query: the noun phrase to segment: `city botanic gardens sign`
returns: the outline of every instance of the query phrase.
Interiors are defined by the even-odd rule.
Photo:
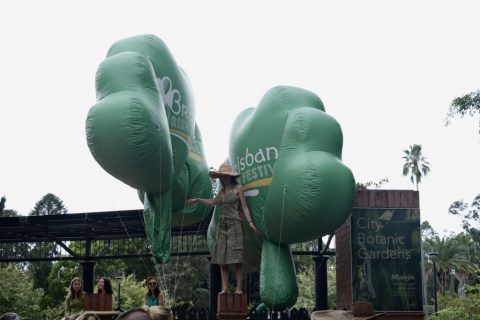
[[[352,242],[352,267],[353,301],[368,301],[373,303],[375,310],[418,311],[422,310],[422,289],[421,266],[420,222],[419,209],[358,209],[353,209],[351,222]]]

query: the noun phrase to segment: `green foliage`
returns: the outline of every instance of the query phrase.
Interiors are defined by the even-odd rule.
[[[480,193],[474,199],[470,205],[462,200],[456,201],[451,204],[449,208],[449,213],[453,215],[457,215],[462,217],[462,226],[464,230],[470,234],[475,242],[480,246],[480,231],[479,227],[480,219]]]
[[[194,305],[199,308],[205,308],[205,309],[209,308],[209,292],[208,288],[200,287],[195,289],[194,296],[196,297],[193,301]]]
[[[95,266],[95,270],[96,280],[102,277],[108,277],[113,280],[116,276],[121,276],[128,273],[124,272],[127,262],[121,259],[116,259],[112,260],[98,260]]]
[[[79,263],[75,261],[59,261],[53,263],[49,272],[47,281],[48,285],[48,290],[45,290],[45,295],[42,300],[42,307],[45,308],[51,307],[54,314],[56,307],[60,306],[63,311],[64,307],[64,302],[67,294],[71,279],[81,274]]]
[[[315,281],[314,276],[314,262],[311,256],[297,256],[294,258],[297,271],[297,278],[299,289],[299,295],[296,304],[293,306],[298,309],[301,308],[305,308],[308,310],[313,310],[315,303],[315,289],[314,285]],[[336,266],[335,257],[330,257],[327,261],[327,265],[328,305],[329,309],[336,309]]]
[[[209,304],[204,302],[208,300],[208,288],[209,264],[206,257],[177,257],[172,258],[170,262],[157,269],[158,277],[161,287],[166,294],[165,299],[168,307],[177,306],[186,303],[191,303],[196,306],[203,307]],[[200,289],[207,289],[205,290],[198,290]]]
[[[356,190],[366,190],[370,188],[372,185],[375,189],[379,189],[383,187],[383,185],[389,182],[388,178],[382,178],[382,179],[376,182],[370,181],[364,182],[366,183],[360,182],[356,182]]]
[[[329,309],[336,309],[336,257],[332,257],[328,259],[327,268],[327,272],[328,292],[328,305]]]
[[[143,305],[144,296],[146,292],[146,289],[144,285],[144,281],[136,281],[133,275],[130,275],[121,281],[120,286],[120,303],[121,309],[125,310],[129,309],[133,307],[138,307]],[[115,295],[115,308],[117,307],[118,299],[118,283],[115,279],[112,283]]]
[[[18,215],[17,211],[9,209],[5,209],[6,198],[7,197],[3,196],[2,197],[0,200],[0,217],[11,217],[18,216]]]
[[[51,307],[47,307],[43,312],[43,318],[46,320],[57,320],[62,319],[65,313],[65,309],[64,305],[56,305],[58,306]]]
[[[466,293],[469,294],[476,295],[480,295],[480,284],[477,283],[477,284],[470,286],[466,286]],[[478,275],[480,271],[480,270],[477,270],[476,275],[477,273],[477,278],[478,280]]]
[[[313,266],[309,266],[305,269],[297,273],[297,278],[299,290],[299,295],[296,304],[293,306],[296,308],[306,308],[311,311],[315,306],[314,301],[314,277]]]
[[[429,239],[433,238],[438,235],[428,221],[423,221],[420,228],[422,236],[422,240],[424,241],[428,241],[426,240]]]
[[[448,126],[453,118],[458,115],[463,118],[466,115],[474,116],[476,113],[480,113],[480,90],[475,91],[477,92],[472,92],[460,97],[456,97],[452,102],[447,113],[447,116],[445,121],[445,125]]]
[[[37,320],[41,310],[40,305],[40,300],[44,293],[43,289],[34,289],[32,276],[30,272],[22,270],[13,266],[9,266],[4,268],[0,268],[0,314],[7,312],[15,312],[21,316],[25,320],[33,319]]]
[[[31,216],[66,214],[67,210],[64,205],[62,200],[61,200],[56,196],[50,193],[48,193],[40,199],[30,213]],[[41,261],[39,262],[33,262],[29,264],[29,268],[34,276],[34,288],[43,288],[45,292],[50,292],[51,285],[49,282],[49,274],[51,273],[53,264],[51,261]],[[35,243],[31,249],[35,250],[38,246],[45,254],[56,253],[56,245],[52,243],[51,244]],[[42,309],[45,309],[53,304],[58,303],[59,298],[55,296],[46,295],[42,301],[41,305]]]
[[[433,316],[428,319],[444,320],[457,319],[479,319],[480,309],[480,285],[478,284],[480,279],[479,256],[478,244],[473,241],[471,234],[467,233],[453,234],[449,236],[439,237],[428,222],[424,222],[421,227],[423,236],[425,252],[437,252],[436,265],[437,273],[435,277],[438,289],[440,293],[438,305],[440,311],[437,316]],[[433,297],[432,260],[428,256],[425,260],[425,272],[429,305],[427,307],[429,313],[433,313]],[[459,204],[456,208],[462,208]]]
[[[62,200],[55,195],[50,193],[49,193],[44,196],[37,202],[35,206],[32,210],[29,215],[34,216],[47,215],[66,214],[68,211],[64,205]]]
[[[115,277],[119,275],[125,275],[134,274],[136,279],[139,280],[145,279],[149,276],[156,273],[154,259],[142,257],[137,259],[126,259],[104,260],[99,260],[95,267],[95,272],[98,277],[107,276],[113,279]],[[133,255],[143,251],[144,249],[145,243],[144,239],[135,238],[137,239],[113,240],[108,243],[101,241],[92,241],[92,246],[91,250],[93,256],[113,254],[115,252],[115,248],[121,247],[124,253]]]
[[[32,273],[34,277],[34,287],[37,288],[41,288],[45,290],[49,289],[48,277],[50,272],[52,268],[52,262],[50,261],[38,261],[34,262],[31,262],[28,267],[28,268]]]
[[[5,204],[6,200],[5,196],[2,196],[1,200],[0,198],[0,216],[4,216],[2,215],[4,208],[5,210]]]
[[[5,209],[0,213],[0,217],[14,217],[18,216],[18,212],[14,210],[9,209]]]
[[[448,290],[447,285],[452,283],[450,280],[452,276],[462,272],[470,272],[474,270],[474,264],[470,260],[468,247],[460,237],[460,235],[452,237],[443,237],[435,236],[425,241],[425,252],[435,252],[439,254],[436,259],[437,277],[437,282],[440,286],[440,290],[443,294]],[[451,292],[454,288],[450,287]]]
[[[96,267],[95,272],[98,277],[107,276],[113,279],[119,275],[129,275],[121,284],[122,310],[127,306],[141,306],[143,303],[143,298],[146,292],[145,281],[146,277],[150,275],[156,276],[159,282],[161,290],[164,293],[166,305],[170,307],[187,303],[204,308],[208,307],[208,290],[209,264],[206,257],[191,257],[173,257],[169,263],[160,266],[153,263],[153,259],[144,258],[140,259],[128,259],[123,260],[119,259],[106,261],[98,261]],[[127,290],[123,286],[132,286],[131,294],[123,295]],[[115,283],[114,288],[115,294],[117,289]]]
[[[430,164],[422,154],[422,145],[414,144],[410,145],[410,149],[404,150],[405,156],[402,158],[406,161],[403,167],[403,175],[405,176],[410,175],[411,180],[416,186],[417,191],[418,189],[418,185],[421,181],[422,177],[426,175],[430,172]]]
[[[457,320],[461,319],[478,320],[480,319],[480,294],[473,294],[469,295],[464,299],[460,299],[453,295],[443,294],[438,296],[439,300],[438,304],[441,308],[437,315],[433,315],[428,319],[435,320]]]

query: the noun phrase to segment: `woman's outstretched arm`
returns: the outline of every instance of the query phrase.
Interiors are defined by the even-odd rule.
[[[220,193],[213,199],[209,199],[195,198],[189,199],[186,201],[186,205],[190,205],[198,202],[209,206],[214,206],[220,202],[221,197],[221,193]]]

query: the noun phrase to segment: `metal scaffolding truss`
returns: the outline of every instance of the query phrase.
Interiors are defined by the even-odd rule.
[[[0,262],[48,261],[57,260],[91,260],[147,257],[151,256],[150,246],[146,238],[143,216],[143,210],[130,210],[126,211],[100,212],[87,213],[41,216],[27,216],[0,218]],[[173,227],[171,233],[172,255],[207,255],[206,234],[209,218],[193,226]]]
[[[127,258],[151,257],[150,246],[146,238],[143,216],[143,210],[128,210],[124,211],[96,212],[58,215],[6,217],[0,219],[0,262],[52,261],[57,260],[93,260]],[[211,213],[201,222],[194,225],[179,227],[173,227],[171,232],[172,256],[199,255],[209,255],[206,236]],[[292,245],[292,253],[296,255],[319,255],[318,240],[310,242]]]

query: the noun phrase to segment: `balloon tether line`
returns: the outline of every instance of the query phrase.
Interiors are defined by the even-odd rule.
[[[127,235],[128,239],[133,240],[133,239],[129,233],[120,215],[119,216],[118,208],[110,193],[110,191],[104,179],[103,171],[100,171],[100,176],[106,190],[109,198],[115,209],[117,216],[119,219]],[[142,263],[148,273],[152,272],[151,271],[148,267],[145,261],[139,251],[134,241],[133,243],[133,247],[134,247],[137,254],[140,258],[142,261]],[[141,220],[142,220],[143,223],[143,217]]]
[[[172,297],[173,301],[175,298],[177,283],[177,276],[178,278],[180,277],[178,274],[178,267],[179,255],[177,255],[175,264],[174,283],[174,289]],[[181,226],[180,229],[180,236],[182,236],[183,232],[184,220],[185,216],[185,212],[187,196],[187,190],[185,187],[184,202],[182,212]],[[177,241],[177,250],[179,245]]]
[[[209,210],[207,209],[210,207],[206,206],[204,210],[202,216],[202,218],[198,226],[195,236],[194,242],[193,242],[191,247],[183,264],[182,267],[179,277],[175,285],[174,290],[174,295],[175,297],[177,287],[180,280],[180,278],[182,274],[187,262],[191,255],[191,253],[193,250],[193,248],[196,244],[199,232],[201,227],[201,223],[205,218],[206,214]],[[213,191],[212,189],[210,196],[214,195],[213,194]]]

